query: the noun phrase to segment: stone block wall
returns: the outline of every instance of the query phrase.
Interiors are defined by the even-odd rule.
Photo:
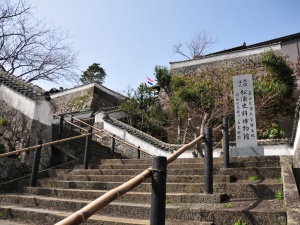
[[[108,107],[112,107],[117,106],[119,101],[116,97],[109,94],[103,91],[98,88],[95,87],[94,92],[93,98],[92,105],[91,109],[94,111],[98,111],[101,108]]]
[[[92,103],[93,99],[94,87],[88,87],[90,88],[80,89],[77,91],[71,91],[71,90],[65,93],[61,93],[57,98],[55,94],[54,96],[53,94],[52,101],[56,108],[54,113],[59,114],[69,112],[79,111],[86,110],[90,110],[91,108]]]
[[[250,55],[233,58],[227,58],[214,61],[200,63],[202,62],[200,60],[198,64],[190,65],[187,64],[186,67],[184,62],[182,62],[182,66],[179,67],[175,66],[171,66],[171,70],[172,74],[190,75],[194,75],[196,73],[212,73],[210,72],[219,73],[227,73],[232,75],[251,74],[255,77],[263,76],[263,68],[261,62],[260,63],[263,53],[264,52],[253,55]],[[277,49],[276,54],[282,54]]]
[[[100,108],[118,106],[118,99],[122,96],[100,85],[92,83],[90,84],[78,87],[61,92],[51,95],[52,101],[56,108],[55,113],[58,114],[70,112],[91,110],[92,111],[98,111]]]
[[[27,116],[23,114],[18,110],[12,107],[6,102],[2,100],[0,100],[0,117],[6,121],[5,124],[0,124],[0,135],[1,135],[5,138],[10,140],[10,142],[15,149],[23,148],[29,146],[30,135],[30,131],[32,120]]]

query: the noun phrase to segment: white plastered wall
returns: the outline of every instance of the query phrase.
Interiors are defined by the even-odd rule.
[[[20,93],[2,84],[1,83],[0,90],[0,99],[6,102],[12,107],[23,113],[23,114],[27,116],[31,119],[36,120],[46,125],[47,125],[51,126],[54,109],[50,102],[46,100],[34,100],[28,97],[27,97]]]

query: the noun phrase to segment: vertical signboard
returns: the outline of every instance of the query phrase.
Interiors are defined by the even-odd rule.
[[[236,136],[236,147],[253,147],[257,146],[257,136],[256,125],[255,110],[254,99],[253,86],[252,75],[244,75],[234,76],[233,79],[234,98],[235,112]]]

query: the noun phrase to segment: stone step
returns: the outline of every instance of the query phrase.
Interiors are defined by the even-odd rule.
[[[177,204],[166,204],[166,219],[188,221],[212,221],[215,225],[222,224],[232,224],[240,218],[244,222],[248,224],[268,224],[273,225],[286,224],[286,214],[282,207],[283,202],[280,200],[250,200],[234,201],[228,203],[218,204],[187,204],[183,203]],[[1,202],[9,205],[21,205],[25,207],[36,207],[59,211],[69,210],[74,212],[80,209],[90,202],[89,201],[64,199],[36,196],[14,195],[3,195],[1,198]],[[95,215],[97,216],[118,217],[130,218],[134,214],[135,219],[144,220],[148,220],[150,217],[150,204],[125,203],[121,202],[113,202],[105,207]]]
[[[214,193],[225,193],[232,199],[244,198],[259,199],[257,198],[268,199],[274,199],[277,192],[280,191],[282,192],[282,183],[277,183],[271,182],[268,180],[260,180],[251,182],[250,181],[231,183],[214,183],[213,189]],[[95,190],[105,190],[107,191],[115,188],[123,184],[123,182],[108,182],[86,181],[72,181],[50,180],[41,180],[37,182],[37,186],[48,188],[74,189]],[[196,183],[192,184],[186,183],[167,183],[167,193],[204,193],[204,183]],[[151,192],[151,183],[142,183],[137,187],[132,190],[135,192]]]
[[[0,218],[0,224],[3,225],[27,225],[29,224],[20,223],[22,222],[17,222],[6,219],[5,219],[5,215],[4,214],[2,215],[4,218]]]
[[[152,165],[152,158],[147,159],[102,159],[98,161],[94,161],[94,164],[99,164],[103,165],[112,164],[114,165],[119,164],[145,164]],[[248,162],[255,162],[276,161],[280,161],[280,157],[278,156],[250,156],[246,157],[230,157],[230,163],[239,162],[243,162],[241,163]],[[185,163],[204,163],[204,158],[178,158],[173,162],[169,165],[180,163],[178,164]],[[213,163],[223,164],[223,158],[213,158]]]
[[[259,168],[226,168],[214,169],[213,172],[214,175],[230,175],[238,179],[248,179],[251,177],[255,176],[259,179],[277,179],[281,177],[281,168],[273,167],[275,168],[269,167],[261,167]],[[83,169],[67,170],[56,170],[52,172],[51,176],[55,176],[55,174],[61,174],[82,175],[137,175],[143,172],[145,169],[124,169],[126,170],[118,169]],[[167,169],[167,175],[204,175],[204,169]]]
[[[21,220],[27,223],[25,224],[48,225],[52,225],[62,220],[67,217],[73,213],[73,211],[69,212],[63,211],[45,209],[29,207],[24,207],[16,205],[0,205],[0,212],[8,218],[13,219]],[[121,225],[149,225],[149,220],[133,219],[116,217],[112,217],[95,215],[89,218],[84,224],[95,225],[101,224],[110,225],[120,224]],[[1,219],[0,222],[1,224]]]
[[[134,175],[79,175],[65,174],[59,173],[56,178],[59,180],[76,181],[90,181],[109,182],[126,182],[131,179],[135,177]],[[204,181],[204,176],[202,175],[168,175],[167,178],[167,182],[172,183],[203,183]],[[227,175],[214,175],[213,177],[213,181],[216,182],[230,182],[234,180],[233,176]],[[150,181],[151,183],[151,178],[148,178],[145,182],[149,183]]]
[[[92,162],[90,163],[89,164],[89,169],[145,169],[151,166],[153,164],[149,163],[144,163],[139,164],[135,163],[131,164],[96,164]],[[234,162],[230,163],[230,168],[236,168],[253,167],[257,168],[258,167],[280,167],[280,162],[278,161],[258,161],[260,162],[254,161],[256,162]],[[168,169],[199,169],[199,168],[203,169],[204,167],[204,163],[180,163],[172,164],[172,163],[168,165]],[[217,169],[219,168],[223,168],[223,163],[214,163],[213,167]],[[80,164],[76,165],[74,169],[83,169],[83,164],[79,165]]]
[[[92,190],[72,189],[52,188],[30,187],[24,187],[24,193],[35,195],[39,195],[48,197],[52,197],[74,199],[78,199],[93,200],[99,197],[107,192],[107,190]],[[169,203],[219,203],[223,202],[228,199],[227,195],[218,193],[214,194],[200,194],[192,193],[194,194],[184,193],[168,193],[166,198]],[[143,203],[151,203],[151,192],[129,192],[124,195],[117,200],[120,202]]]
[[[25,225],[32,224],[39,225],[43,224],[44,225],[52,225],[69,216],[73,212],[68,212],[51,210],[41,209],[37,208],[21,207],[14,205],[2,205],[0,208],[0,212],[3,216],[12,220],[17,220],[18,222],[3,220],[0,219],[0,224],[7,225]],[[89,221],[82,223],[88,225],[100,225],[98,224],[107,225],[149,225],[150,221],[148,220],[132,219],[116,217],[112,217],[104,216],[94,215],[87,220]],[[183,221],[185,222],[174,220],[166,220],[165,225],[179,225],[183,224],[188,225],[213,225],[212,222]],[[20,220],[24,221],[24,223],[21,223]]]

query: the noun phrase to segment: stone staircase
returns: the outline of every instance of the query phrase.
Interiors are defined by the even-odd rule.
[[[214,158],[214,194],[204,195],[204,165],[203,159],[178,159],[167,167],[166,224],[232,225],[239,220],[249,225],[256,225],[260,224],[269,225],[282,225],[287,223],[285,205],[282,199],[283,187],[281,177],[280,158],[276,156],[267,157],[241,157],[231,158],[230,169],[222,169],[222,159]],[[149,167],[153,161],[149,159],[101,159],[90,164],[90,169],[83,170],[81,165],[77,165],[72,169],[53,169],[48,172],[49,177],[38,181],[37,187],[28,187],[29,180],[21,180],[20,185],[21,189],[16,193],[5,193],[0,196],[0,221],[5,218],[29,224],[54,224],[83,207],[106,192],[120,185]],[[149,224],[150,214],[151,178],[133,190],[107,206],[83,224]]]

